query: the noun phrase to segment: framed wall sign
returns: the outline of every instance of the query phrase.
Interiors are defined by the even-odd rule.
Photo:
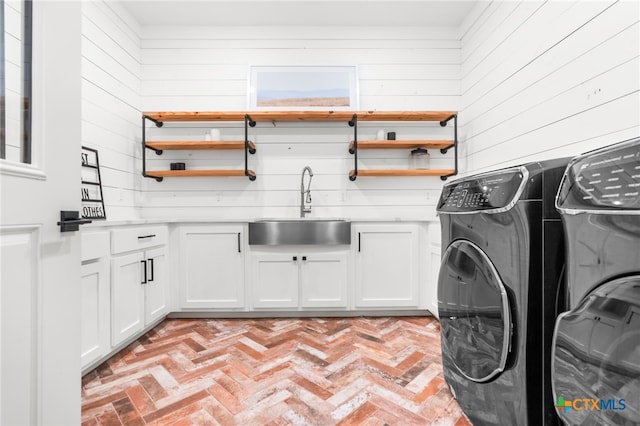
[[[358,82],[356,66],[251,66],[250,71],[248,95],[248,110],[358,110]]]
[[[106,214],[103,197],[98,156],[98,151],[93,149],[82,146],[81,151],[81,176],[82,210],[81,214],[82,218],[91,219],[106,219]]]

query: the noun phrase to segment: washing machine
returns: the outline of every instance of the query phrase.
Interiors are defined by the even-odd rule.
[[[578,156],[569,164],[557,196],[556,205],[561,214],[567,245],[567,311],[558,317],[554,333],[552,360],[552,382],[556,409],[563,422],[569,425],[640,425],[640,137]]]
[[[440,319],[443,368],[445,380],[464,412],[474,425],[528,425],[557,424],[558,420],[554,407],[550,381],[550,361],[552,334],[562,290],[564,255],[562,225],[554,204],[559,184],[568,162],[568,158],[531,163],[459,179],[444,186],[437,208],[441,223],[443,255],[438,282],[438,306]]]

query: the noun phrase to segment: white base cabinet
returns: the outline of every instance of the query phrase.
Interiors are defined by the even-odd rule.
[[[354,226],[355,258],[355,308],[415,308],[419,307],[420,284],[419,271],[420,252],[419,247],[419,226],[415,224],[358,224]]]
[[[273,253],[266,254],[257,254],[252,256],[253,269],[252,286],[252,292],[253,296],[252,305],[256,308],[298,308],[298,290],[299,272],[297,256],[289,254]]]
[[[267,253],[263,252],[251,254],[252,284],[251,288],[252,296],[252,306],[259,309],[304,308],[347,308],[348,258],[348,251],[323,252],[317,249],[306,249],[302,251],[293,251],[286,252],[286,248],[279,248],[274,251],[284,250],[284,252]]]
[[[348,272],[348,253],[317,253],[302,256],[302,262],[300,265],[300,305],[304,308],[323,308],[327,307],[340,308],[346,308],[347,304]]]
[[[112,312],[112,345],[116,346],[144,329],[144,305],[143,270],[141,266],[144,259],[144,253],[138,252],[132,254],[120,256],[112,260],[111,272],[112,278],[111,292]]]
[[[109,229],[82,232],[83,240],[81,311],[81,363],[83,369],[91,367],[160,320],[171,310],[186,312],[206,311],[233,312],[263,311],[300,312],[354,310],[409,310],[426,308],[437,314],[437,277],[440,249],[437,222],[428,227],[418,223],[361,222],[352,224],[352,242],[350,246],[252,246],[247,244],[247,224],[177,224],[173,230],[172,263],[169,262],[168,225],[117,226]],[[170,265],[177,268],[170,274]]]
[[[168,313],[169,309],[168,304],[169,298],[167,262],[167,247],[161,247],[145,251],[147,273],[146,282],[144,286],[144,295],[145,305],[144,309],[145,317],[145,326],[146,326],[158,320]]]
[[[169,307],[168,277],[167,268],[167,227],[140,227],[121,229],[112,231],[111,240],[112,255],[111,266],[111,343],[114,347],[135,336],[147,326],[160,319],[168,313]]]
[[[245,272],[244,244],[245,227],[241,225],[194,225],[180,227],[179,234],[180,308],[200,308],[233,309],[244,308],[245,304]]]
[[[103,258],[90,263],[83,263],[81,270],[82,275],[81,280],[81,366],[84,367],[108,353],[110,349],[110,314],[109,309],[110,303],[108,259]]]
[[[441,264],[441,253],[442,249],[441,244],[441,231],[439,222],[429,225],[429,239],[427,252],[429,257],[429,270],[427,284],[427,308],[435,317],[439,318],[438,307],[438,286],[439,272]]]
[[[110,341],[110,285],[109,262],[109,231],[99,231],[97,232],[82,232],[81,237],[82,255],[80,301],[80,340],[81,368],[85,367],[109,353],[111,348]]]

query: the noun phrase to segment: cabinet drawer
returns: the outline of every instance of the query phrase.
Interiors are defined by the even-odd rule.
[[[150,226],[148,227],[138,227],[118,229],[111,231],[111,253],[115,254],[144,249],[152,247],[166,244],[168,240],[168,231],[166,226]]]
[[[98,231],[94,232],[90,231],[85,232],[81,232],[81,261],[87,261],[104,257],[109,256],[109,231]]]

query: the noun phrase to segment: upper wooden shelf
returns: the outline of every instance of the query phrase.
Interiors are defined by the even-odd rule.
[[[245,148],[245,144],[244,141],[203,141],[184,140],[180,141],[147,141],[145,146],[157,150],[212,150],[216,149],[227,150],[241,150]],[[248,141],[248,148],[251,150],[255,150],[255,145],[252,141]]]
[[[417,121],[440,122],[447,121],[458,113],[455,111],[238,111],[216,112],[188,112],[143,112],[143,115],[160,122],[199,122],[222,121],[244,121],[246,113],[250,116],[251,120],[258,122],[284,122],[307,121],[340,121],[349,122],[356,113],[359,121]]]

